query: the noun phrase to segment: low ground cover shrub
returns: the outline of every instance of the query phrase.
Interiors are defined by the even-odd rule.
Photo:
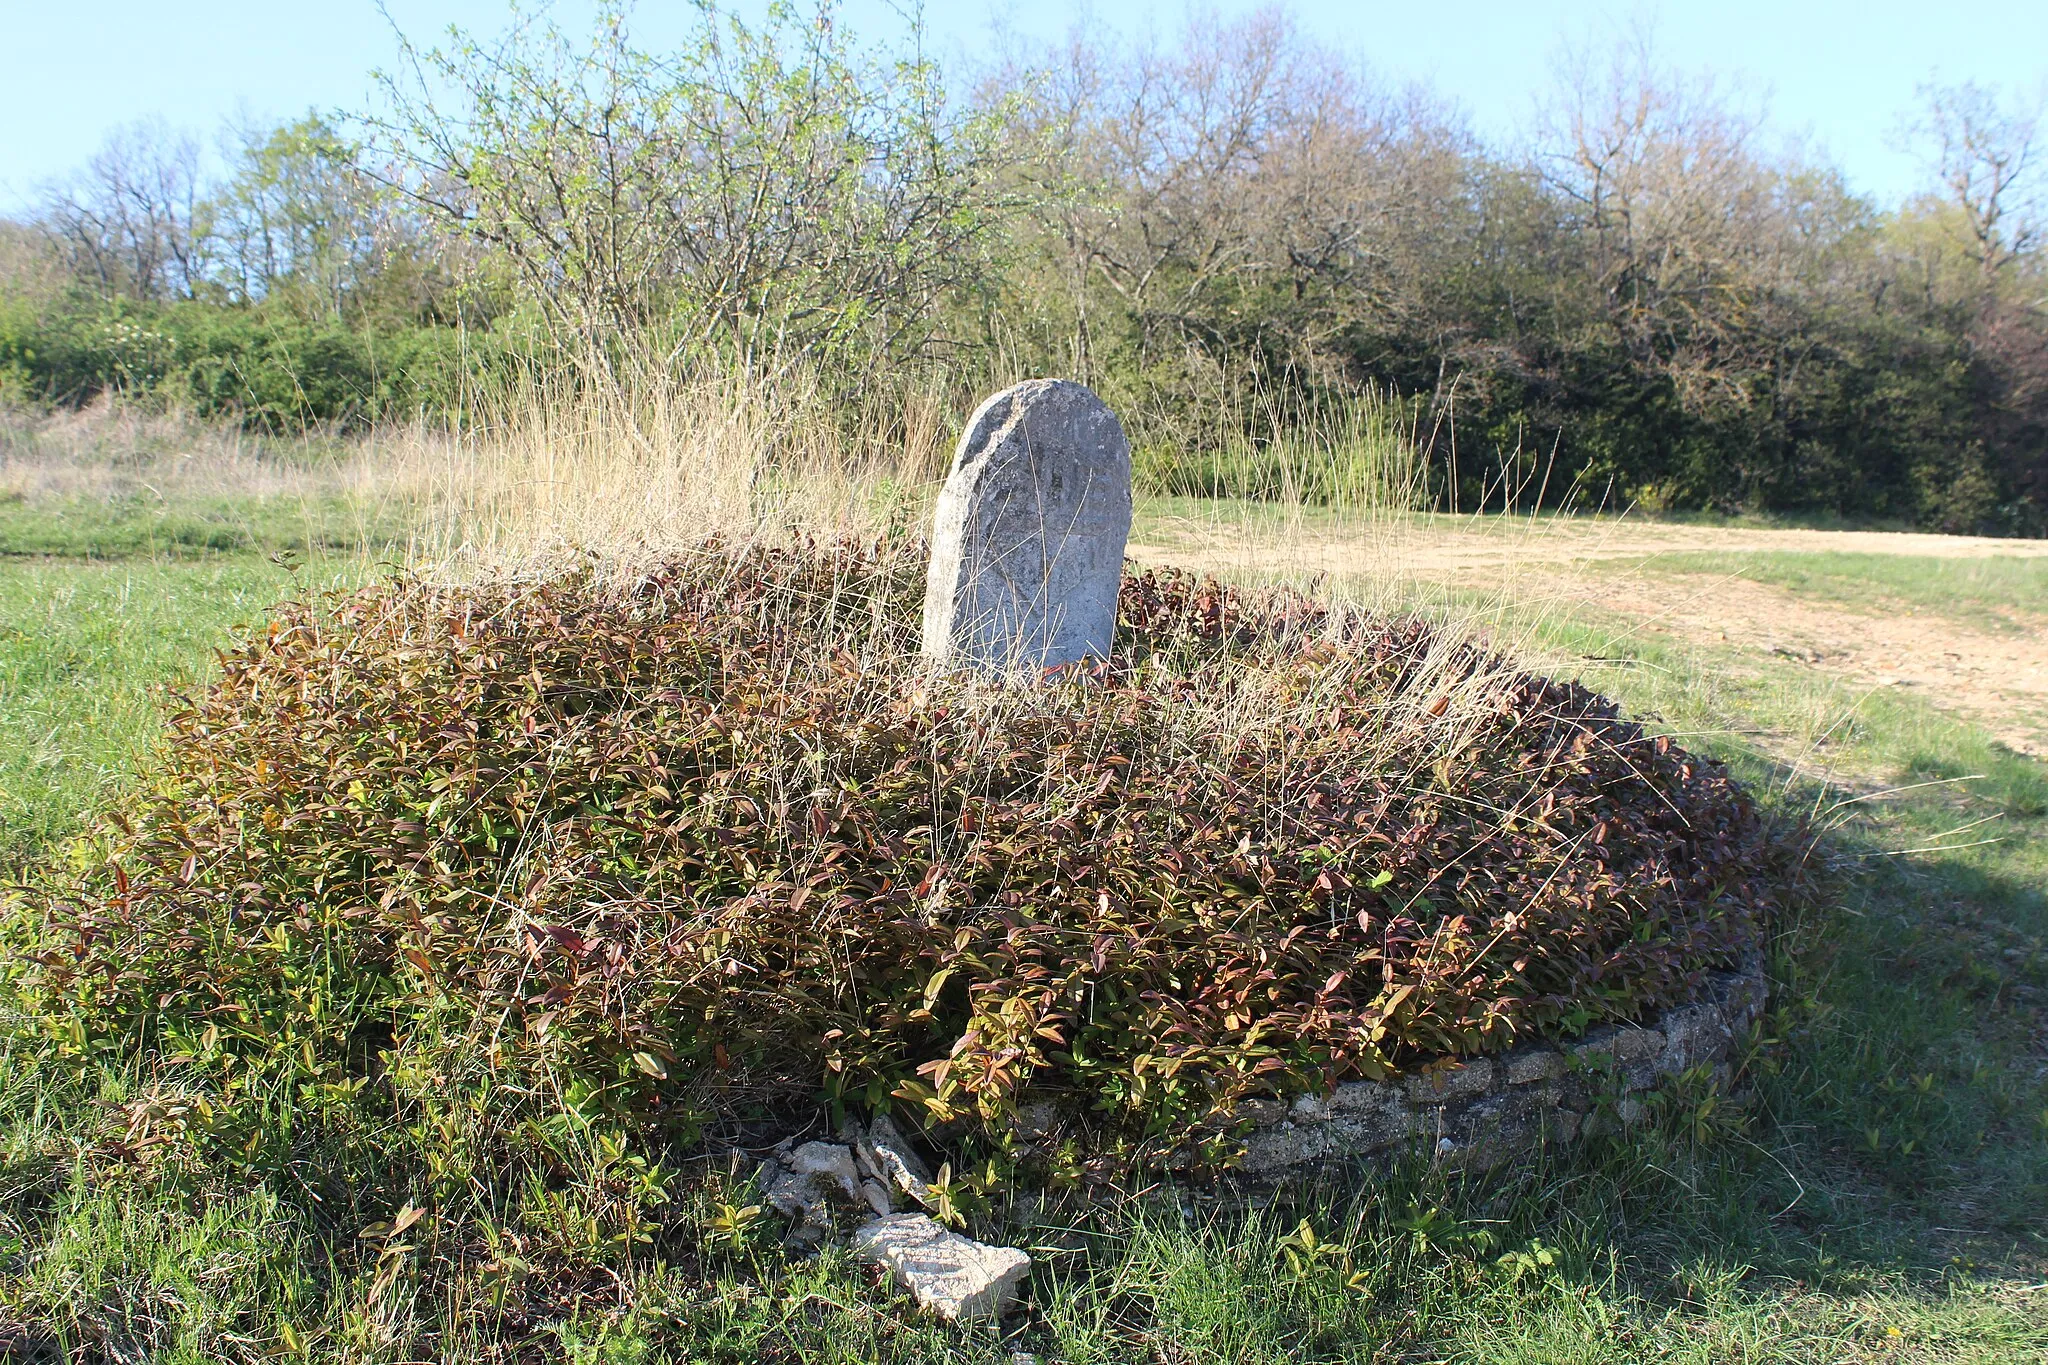
[[[1732,780],[1579,687],[1533,676],[1451,631],[1163,573],[1125,579],[1117,657],[1029,687],[934,674],[914,657],[923,560],[913,547],[711,548],[627,589],[581,580],[461,587],[399,577],[350,596],[297,602],[223,657],[218,681],[178,707],[149,782],[11,896],[4,996],[23,1050],[132,1059],[146,1083],[117,1142],[134,1152],[323,1176],[307,1152],[413,1153],[434,1180],[460,1182],[519,1147],[544,1171],[569,1130],[689,1139],[789,1103],[899,1109],[1001,1145],[1026,1094],[1073,1096],[1106,1142],[1227,1157],[1231,1106],[1656,1010],[1752,950],[1774,902],[1773,839]]]

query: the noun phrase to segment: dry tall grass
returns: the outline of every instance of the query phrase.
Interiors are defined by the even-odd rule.
[[[411,558],[437,577],[540,579],[570,568],[588,569],[600,582],[628,582],[715,539],[729,546],[795,537],[867,539],[909,525],[922,513],[949,459],[950,424],[943,395],[930,388],[906,387],[843,405],[813,383],[734,374],[707,379],[645,381],[609,386],[533,380],[483,404],[462,430],[422,425],[375,435],[365,446],[384,479],[417,507]]]
[[[259,437],[236,427],[109,397],[80,410],[0,408],[0,500],[35,504],[68,501],[276,499],[359,496],[384,482],[367,447],[317,432],[293,438]]]
[[[461,431],[423,426],[378,433],[365,447],[383,485],[415,506],[414,567],[445,582],[535,581],[578,570],[596,586],[626,587],[659,568],[718,545],[872,539],[922,531],[970,396],[912,384],[865,392],[850,403],[809,382],[735,375],[689,381],[642,374],[621,385],[534,380],[491,402]],[[1412,440],[1383,397],[1370,396],[1354,408],[1325,413],[1319,426],[1279,432],[1266,452],[1225,452],[1233,474],[1255,461],[1281,478],[1259,501],[1141,498],[1141,516],[1240,547],[1244,569],[1225,575],[1243,583],[1292,587],[1331,602],[1333,613],[1317,629],[1334,640],[1349,632],[1358,616],[1421,609],[1438,627],[1400,702],[1414,713],[1385,717],[1388,761],[1459,751],[1490,711],[1531,628],[1529,614],[1507,595],[1442,590],[1402,571],[1401,549],[1428,491]],[[1248,657],[1244,678],[1179,723],[1180,741],[1197,746],[1252,728],[1305,723],[1347,682],[1340,663],[1308,694],[1278,684]],[[1336,583],[1296,552],[1333,529],[1376,546],[1375,572]],[[973,704],[1003,713],[1036,704],[1027,692],[981,688]],[[918,665],[847,642],[867,663],[914,673]],[[1499,667],[1473,671],[1466,648],[1482,641],[1501,658]],[[1319,457],[1339,476],[1315,475]],[[1284,648],[1315,648],[1306,638]]]
[[[409,508],[412,565],[444,581],[534,580],[584,570],[594,585],[629,586],[657,567],[701,552],[714,536],[726,547],[921,531],[970,396],[914,386],[866,392],[850,407],[815,385],[737,376],[688,382],[643,376],[611,389],[534,382],[490,405],[463,430],[420,426],[376,432],[355,449],[356,495]],[[1598,564],[1602,537],[1626,537],[1639,523],[1625,508],[1596,521],[1542,509],[1544,468],[1533,460],[1461,514],[1435,509],[1413,438],[1381,400],[1279,432],[1272,450],[1226,455],[1283,475],[1259,500],[1141,496],[1133,554],[1143,565],[1187,567],[1245,585],[1290,587],[1332,604],[1326,631],[1339,636],[1358,615],[1422,615],[1436,627],[1410,686],[1388,700],[1380,760],[1436,784],[1457,780],[1439,761],[1463,751],[1520,667],[1569,678],[1633,655],[1632,637],[1658,634],[1658,618],[1606,616],[1598,604],[1619,590],[1661,591]],[[1263,727],[1318,723],[1325,688],[1301,692],[1247,657],[1240,677],[1179,717],[1167,744],[1197,748]],[[1779,751],[1791,783],[1811,774],[1819,751],[1853,708],[1832,684],[1813,679],[1786,713]],[[972,698],[994,721],[1042,703],[1027,692],[995,687]],[[1684,664],[1688,676],[1712,677],[1725,665],[1707,654]],[[865,663],[915,673],[916,662],[867,650]],[[1476,645],[1497,662],[1475,672],[1466,651]],[[1343,472],[1336,481],[1309,472],[1320,457]],[[1325,678],[1330,694],[1345,686],[1341,664]]]
[[[396,526],[411,570],[446,583],[537,582],[575,571],[596,589],[627,588],[676,560],[752,544],[892,538],[921,531],[969,396],[904,383],[848,401],[811,382],[736,374],[689,380],[644,373],[608,385],[583,376],[536,378],[476,405],[463,424],[419,422],[347,438],[260,439],[179,416],[108,404],[79,414],[12,415],[1,429],[0,486],[31,502],[61,498],[264,499],[307,507],[349,507],[366,561],[389,561]],[[1332,603],[1323,630],[1340,637],[1360,615],[1420,611],[1437,624],[1425,658],[1385,719],[1386,760],[1407,764],[1458,751],[1487,713],[1539,620],[1510,571],[1493,588],[1471,580],[1452,585],[1410,572],[1405,559],[1426,493],[1412,443],[1383,401],[1373,399],[1259,449],[1225,453],[1225,473],[1276,471],[1280,481],[1258,501],[1141,497],[1139,537],[1166,545],[1147,559],[1211,567],[1244,584],[1290,586]],[[1340,663],[1308,694],[1270,681],[1258,659],[1246,658],[1244,677],[1177,722],[1175,743],[1204,747],[1218,736],[1311,721],[1346,680]],[[998,687],[973,702],[999,713],[1037,704],[1029,695]],[[1335,535],[1352,547],[1350,571],[1334,577],[1318,549]],[[1502,665],[1473,672],[1466,649],[1483,642]],[[915,660],[868,658],[867,663],[917,673]],[[1339,475],[1315,474],[1320,459]]]

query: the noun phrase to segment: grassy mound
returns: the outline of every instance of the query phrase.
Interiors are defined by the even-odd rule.
[[[1222,1115],[1245,1096],[1303,1091],[1656,1010],[1751,949],[1771,901],[1771,845],[1744,795],[1719,768],[1641,730],[1586,690],[1528,675],[1443,631],[1349,613],[1287,593],[1243,594],[1170,574],[1125,581],[1117,659],[1031,688],[931,675],[914,661],[922,561],[906,551],[711,549],[628,591],[574,581],[467,589],[396,580],[344,599],[299,604],[225,657],[217,683],[178,711],[151,782],[13,902],[7,991],[44,1052],[136,1056],[150,1085],[123,1122],[126,1149],[338,1179],[343,1169],[459,1183],[516,1150],[555,1151],[571,1129],[688,1137],[792,1103],[901,1107],[1001,1143],[1026,1092],[1076,1096],[1108,1142],[1228,1151]]]

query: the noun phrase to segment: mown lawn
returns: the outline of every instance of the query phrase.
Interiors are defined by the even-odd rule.
[[[1833,890],[1828,906],[1783,929],[1774,963],[1777,999],[1739,1095],[1674,1094],[1649,1130],[1487,1177],[1418,1170],[1325,1181],[1262,1211],[1230,1211],[1168,1191],[1025,1237],[1038,1256],[1029,1314],[1001,1336],[931,1326],[837,1254],[792,1260],[761,1237],[724,1247],[707,1230],[725,1187],[682,1154],[649,1154],[675,1171],[673,1215],[653,1242],[615,1255],[616,1275],[561,1296],[558,1320],[521,1325],[530,1359],[783,1361],[986,1360],[1235,1362],[2036,1361],[2048,1356],[2048,771],[1905,694],[1857,698],[1795,664],[1615,627],[1588,614],[1536,628],[1546,655],[1733,765],[1786,821],[1808,820]],[[159,1359],[403,1360],[425,1323],[449,1359],[483,1358],[516,1328],[493,1322],[489,1300],[414,1302],[407,1289],[333,1273],[333,1249],[357,1238],[288,1186],[237,1190],[201,1181],[98,1187],[74,1155],[136,1082],[116,1061],[88,1078],[54,1078],[0,1055],[0,1345],[100,1360],[147,1341]],[[0,585],[0,858],[9,866],[49,851],[127,776],[150,742],[163,689],[203,681],[212,650],[281,593],[364,573],[353,559],[288,569],[257,548],[150,543],[114,529],[27,527],[11,513]],[[1903,595],[1931,611],[2022,605],[2040,570],[1970,560],[1946,586],[1896,580],[1883,564],[1843,557],[1744,568],[1814,596]],[[1303,1220],[1338,1248],[1292,1273],[1284,1242]],[[1898,793],[1828,786],[1815,770],[1884,774]]]

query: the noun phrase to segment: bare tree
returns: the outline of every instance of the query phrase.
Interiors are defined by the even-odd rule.
[[[1799,329],[1795,305],[1800,271],[1824,255],[1839,224],[1840,187],[1798,165],[1768,156],[1758,147],[1762,115],[1738,110],[1709,80],[1690,81],[1656,69],[1645,36],[1618,46],[1604,67],[1579,56],[1569,63],[1561,100],[1549,111],[1537,168],[1568,214],[1569,243],[1601,324],[1638,366],[1666,375],[1689,405],[1751,402],[1761,381],[1784,363],[1780,345]]]
[[[1962,213],[1969,233],[1971,256],[1987,285],[2040,241],[2042,197],[2036,187],[2043,153],[2043,111],[2039,100],[2008,103],[1974,81],[1955,85],[1923,85],[1918,89],[1923,111],[1909,131],[1919,141],[1948,203]]]
[[[1134,324],[1139,365],[1179,364],[1190,351],[1234,365],[1254,362],[1317,366],[1330,357],[1328,342],[1360,315],[1392,310],[1409,301],[1397,285],[1398,259],[1424,211],[1458,195],[1462,147],[1432,106],[1382,93],[1352,65],[1302,39],[1283,11],[1269,8],[1230,24],[1197,15],[1170,50],[1144,44],[1123,52],[1077,36],[1049,59],[1014,67],[997,81],[1002,89],[1028,88],[1052,165],[1043,178],[1060,192],[1042,195],[1041,232],[1074,304],[1075,354],[1087,366],[1090,288],[1099,285]]]
[[[209,231],[199,177],[199,144],[160,121],[143,121],[116,131],[72,182],[50,188],[38,220],[65,252],[74,275],[106,293],[152,300],[192,297],[206,276],[204,254]]]

